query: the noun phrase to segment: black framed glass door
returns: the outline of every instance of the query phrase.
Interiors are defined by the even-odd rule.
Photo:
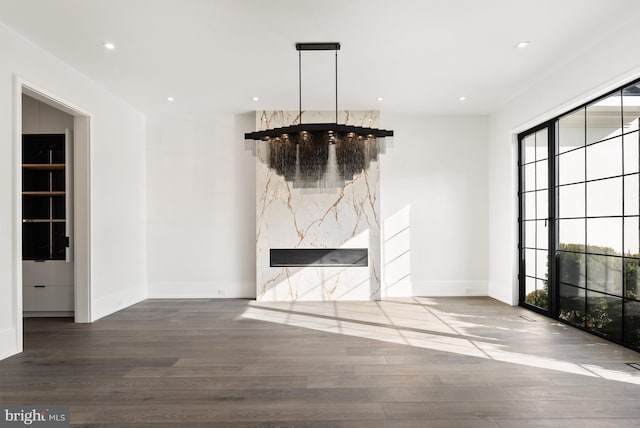
[[[554,241],[553,218],[553,199],[550,193],[554,190],[553,181],[553,146],[554,134],[551,123],[546,123],[519,135],[519,154],[520,210],[519,214],[520,246],[519,250],[520,270],[519,276],[520,290],[520,304],[540,312],[550,313],[554,299],[550,289],[550,276]]]
[[[518,135],[519,153],[519,303],[523,306],[631,348],[640,350],[640,80],[621,87],[549,121]]]

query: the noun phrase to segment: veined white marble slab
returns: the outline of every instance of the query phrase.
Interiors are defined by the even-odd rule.
[[[264,142],[256,142],[256,237],[257,301],[283,301],[368,300],[380,300],[380,268],[379,165],[377,161],[370,162],[368,169],[345,181],[337,178],[334,170],[331,150],[329,154],[329,162],[322,182],[315,187],[297,187],[268,167],[269,145]],[[368,267],[285,267],[273,268],[269,266],[269,252],[270,248],[368,248]],[[300,113],[289,111],[257,111],[256,116],[256,129],[276,128],[297,123]],[[356,112],[339,112],[339,122],[360,126],[378,127],[379,118],[378,111]],[[303,112],[303,123],[335,122],[335,112]]]

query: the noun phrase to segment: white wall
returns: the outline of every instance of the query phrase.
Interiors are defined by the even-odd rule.
[[[92,319],[98,318],[145,298],[146,290],[145,206],[144,190],[145,170],[145,118],[142,114],[58,59],[27,40],[4,24],[0,24],[0,50],[2,57],[0,64],[0,197],[3,202],[0,207],[0,359],[19,351],[21,347],[19,317],[15,308],[17,285],[21,275],[18,269],[21,254],[15,250],[17,208],[16,203],[17,189],[14,172],[17,165],[17,155],[13,139],[15,111],[15,93],[14,76],[17,75],[89,113],[91,117],[91,242]]]
[[[148,118],[147,171],[147,231],[149,297],[255,297],[255,252],[256,244],[255,221],[255,159],[251,151],[245,149],[243,134],[252,131],[255,125],[254,113],[236,116],[226,115],[197,119],[184,119],[168,117],[152,117]]]
[[[487,121],[485,116],[394,116],[382,114],[382,128],[394,130],[394,144],[381,157],[381,200],[383,227],[383,279],[387,296],[487,295],[488,274],[488,200],[487,139]]]
[[[198,119],[159,117],[148,117],[147,172],[147,234],[149,297],[255,297],[255,157],[243,142],[243,134],[255,129],[254,117],[250,115],[220,116]],[[486,295],[488,278],[487,131],[486,116],[441,117],[437,116],[383,116],[383,128],[394,129],[396,135],[394,146],[381,155],[381,199],[382,219],[387,237],[385,253],[387,259],[385,296],[418,295]]]
[[[489,243],[489,295],[510,304],[518,304],[517,277],[517,159],[516,134],[553,117],[640,76],[640,59],[635,53],[640,35],[640,28],[633,16],[626,19],[617,29],[607,28],[607,33],[595,44],[570,55],[566,63],[553,65],[549,72],[489,118],[489,149],[488,153],[489,167]]]

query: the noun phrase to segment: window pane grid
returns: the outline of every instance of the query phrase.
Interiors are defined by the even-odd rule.
[[[636,101],[640,92],[640,83],[634,83],[605,95],[560,117],[520,135],[519,140],[523,151],[525,138],[529,139],[531,154],[520,167],[524,179],[524,169],[528,166],[529,186],[521,186],[522,198],[536,205],[521,212],[522,249],[529,254],[529,263],[535,263],[536,269],[528,268],[521,287],[521,303],[546,309],[546,305],[539,305],[528,298],[542,284],[551,299],[558,299],[550,315],[640,351],[640,107]],[[547,176],[538,176],[546,158],[554,160],[547,167],[553,174],[547,184]],[[548,132],[548,144],[546,151],[537,139]],[[554,240],[548,242],[540,239],[541,230]],[[548,260],[549,271],[544,264],[546,254],[553,255]]]
[[[582,149],[588,148],[597,144],[602,143],[613,140],[622,138],[624,141],[624,137],[629,136],[633,134],[638,134],[638,130],[634,130],[626,133],[613,136],[600,140],[591,142],[587,144],[582,145],[567,150],[563,150],[563,151],[555,155],[556,157],[572,152]],[[534,163],[534,161],[526,163],[526,164]],[[526,165],[525,163],[520,165]]]
[[[600,252],[578,251],[574,251],[566,249],[562,249],[557,251],[557,253],[561,253],[582,254],[601,256],[605,256],[621,258],[626,258],[639,259],[640,255],[639,255],[635,257],[627,255],[613,254],[604,252]]]
[[[556,217],[560,220],[567,220],[592,219],[617,219],[638,218],[638,216],[636,215],[605,215],[603,216],[590,216],[568,217]]]
[[[576,181],[574,182],[567,182],[556,185],[556,188],[559,188],[578,184],[598,182],[615,178],[632,177],[638,175],[638,172],[630,172],[632,173],[625,174],[615,175],[604,177],[593,179]],[[527,191],[522,192],[526,193]]]
[[[548,305],[548,298],[547,291],[548,287],[549,245],[549,207],[549,164],[548,135],[546,129],[529,134],[520,140],[521,154],[520,176],[521,184],[521,261],[523,271],[522,284],[527,304],[546,310]]]
[[[637,176],[640,174],[637,172],[629,172],[629,173],[604,177],[598,178],[597,179],[583,180],[575,182],[571,182],[559,184],[556,185],[557,188],[572,185],[585,183],[596,182],[606,180],[613,178],[620,178]]]
[[[559,280],[559,284],[566,287],[570,287],[578,290],[591,292],[594,293],[600,294],[604,296],[614,297],[617,298],[624,299],[625,301],[640,302],[640,299],[629,298],[625,297],[621,297],[620,295],[603,292],[596,290],[594,290],[587,288],[576,286],[572,284],[560,281]],[[538,278],[530,277],[533,279],[540,279]]]
[[[607,142],[611,140],[622,139],[623,145],[623,152],[624,150],[624,145],[627,140],[627,144],[631,144],[628,137],[632,137],[632,140],[636,140],[636,142],[640,142],[640,132],[637,130],[620,135],[617,135],[609,138],[572,148],[561,152],[555,155],[556,158],[560,157],[560,156],[588,148],[598,144]],[[526,164],[523,164],[520,166],[529,165],[536,162],[533,161]],[[631,169],[627,172],[631,173],[638,171],[634,169]],[[628,151],[630,151],[634,148],[627,148]]]

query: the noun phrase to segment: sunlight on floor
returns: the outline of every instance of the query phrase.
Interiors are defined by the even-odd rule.
[[[519,308],[508,308],[502,318],[488,317],[478,314],[459,314],[437,308],[437,300],[413,298],[400,298],[391,300],[373,302],[252,302],[242,316],[246,318],[308,329],[409,346],[520,365],[640,385],[640,372],[619,361],[621,357],[618,348],[635,361],[639,359],[636,353],[603,341],[606,349],[612,355],[603,354],[602,347],[589,347],[585,344],[583,363],[544,356],[550,346],[561,346],[558,334],[569,335],[573,341],[585,334],[558,323],[530,323],[518,318]],[[547,343],[537,351],[536,342],[551,341],[555,343]],[[600,339],[592,338],[589,342]]]

